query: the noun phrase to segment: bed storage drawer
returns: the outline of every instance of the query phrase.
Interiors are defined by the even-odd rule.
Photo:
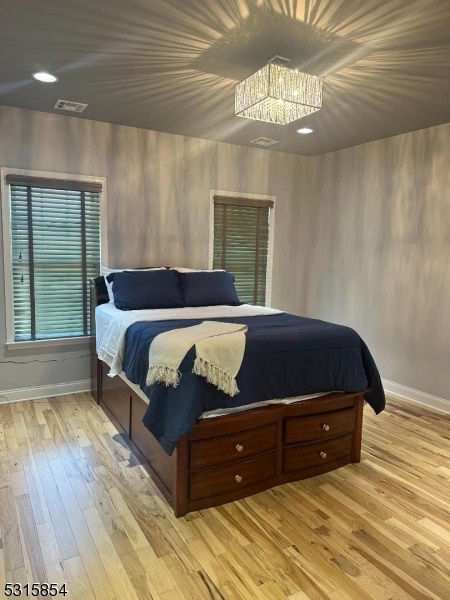
[[[348,434],[340,437],[312,443],[300,444],[285,448],[283,459],[283,473],[301,471],[302,469],[315,467],[347,457],[350,461],[352,441],[352,435]]]
[[[284,443],[287,444],[324,439],[340,436],[349,433],[353,430],[355,417],[354,408],[349,409],[329,412],[309,416],[297,417],[292,417],[285,420]]]
[[[272,451],[257,458],[213,469],[206,470],[195,473],[191,473],[189,480],[189,500],[195,500],[220,495],[239,490],[275,477],[276,473],[276,452]]]
[[[233,434],[220,436],[203,440],[197,440],[190,443],[190,469],[198,469],[244,459],[276,448],[277,428],[275,423],[263,427],[259,427],[251,430],[246,430]]]

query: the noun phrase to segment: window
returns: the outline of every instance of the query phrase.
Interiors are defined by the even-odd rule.
[[[8,341],[24,341],[54,339],[89,335],[89,278],[98,276],[100,268],[100,196],[103,185],[99,182],[43,178],[9,173],[5,178],[9,201],[9,248],[7,253],[9,264],[5,272],[10,274],[9,294],[11,301],[9,325],[13,330],[13,335],[9,332]]]
[[[212,264],[213,268],[222,268],[234,274],[236,288],[241,301],[249,304],[265,305],[269,299],[267,294],[270,257],[271,219],[274,205],[274,200],[213,195],[214,216],[213,223],[213,257]]]

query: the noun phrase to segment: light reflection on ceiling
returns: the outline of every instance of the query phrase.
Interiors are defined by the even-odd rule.
[[[224,0],[38,0],[1,0],[0,39],[0,104],[55,113],[53,107],[57,98],[89,104],[85,112],[78,117],[244,145],[261,136],[281,141],[269,150],[314,155],[450,121],[450,0]],[[235,117],[234,113],[234,90],[236,83],[262,67],[273,55],[289,56],[292,67],[325,77],[323,110],[284,127]],[[40,69],[56,74],[59,82],[49,85],[36,82],[29,76]],[[315,130],[313,135],[299,136],[296,129],[307,126]]]

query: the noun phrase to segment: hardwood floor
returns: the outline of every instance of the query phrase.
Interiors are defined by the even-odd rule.
[[[385,412],[377,417],[365,407],[362,462],[316,478],[275,488],[238,502],[176,519],[148,476],[101,409],[85,393],[52,399],[0,405],[0,598],[6,583],[67,582],[68,597],[86,600],[102,599],[217,599],[364,600],[449,599],[450,588],[450,417],[391,399]]]

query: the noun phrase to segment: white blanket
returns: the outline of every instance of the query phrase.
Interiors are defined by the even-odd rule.
[[[246,325],[216,321],[204,321],[200,324],[183,328],[174,329],[157,335],[152,342],[149,351],[149,368],[146,380],[147,386],[160,381],[167,386],[177,387],[180,381],[181,374],[179,370],[180,365],[190,348],[195,344],[196,356],[193,369],[194,373],[203,377],[210,383],[230,396],[234,396],[239,392],[236,381],[236,377],[241,365],[245,349],[245,333],[248,329]]]
[[[109,377],[121,374],[124,351],[125,334],[129,326],[138,321],[159,321],[181,319],[196,319],[203,320],[227,317],[241,317],[278,314],[283,311],[271,308],[245,304],[238,306],[227,306],[190,307],[167,309],[151,309],[145,310],[123,311],[116,308],[112,302],[100,305],[96,309],[96,347],[98,357],[110,367]]]

